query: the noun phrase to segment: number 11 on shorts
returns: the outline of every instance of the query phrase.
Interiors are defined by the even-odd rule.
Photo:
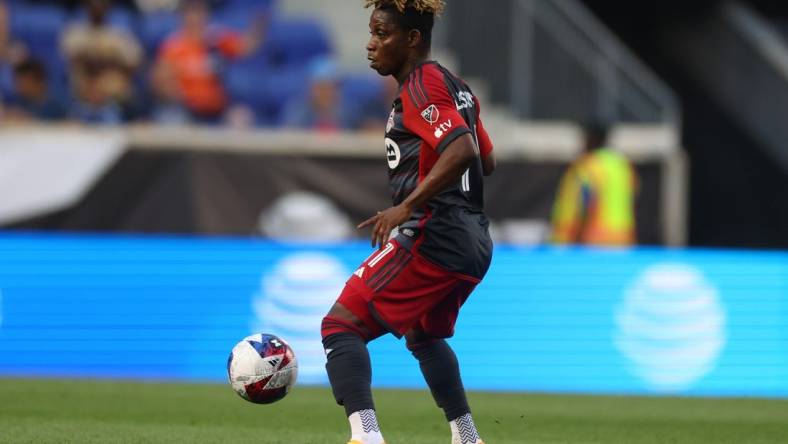
[[[388,242],[383,250],[382,250],[369,261],[367,265],[371,268],[373,267],[389,253],[394,250],[394,245],[392,242]]]

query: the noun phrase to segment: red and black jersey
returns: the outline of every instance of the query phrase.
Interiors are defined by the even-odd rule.
[[[400,204],[428,174],[446,147],[459,137],[470,134],[476,143],[479,154],[459,180],[432,198],[426,206],[415,211],[411,219],[400,226],[400,235],[411,237],[419,253],[441,267],[480,280],[489,266],[492,246],[488,232],[488,222],[483,213],[483,172],[481,158],[490,154],[492,145],[480,119],[479,103],[465,83],[436,62],[426,62],[419,65],[401,86],[399,96],[395,99],[386,130],[385,144],[389,171],[389,181],[394,206]]]

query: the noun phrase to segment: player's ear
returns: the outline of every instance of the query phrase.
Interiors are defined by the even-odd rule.
[[[416,29],[413,29],[408,32],[408,48],[415,48],[421,45],[423,37],[420,31]]]

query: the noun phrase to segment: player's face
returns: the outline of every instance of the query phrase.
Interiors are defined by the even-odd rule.
[[[374,10],[369,22],[370,38],[366,46],[370,67],[383,76],[396,75],[401,69],[407,59],[408,37],[406,33],[396,25],[389,11]]]

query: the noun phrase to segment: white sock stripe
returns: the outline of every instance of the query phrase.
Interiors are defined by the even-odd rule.
[[[463,444],[476,444],[480,439],[478,432],[473,421],[470,412],[454,420],[454,422]]]
[[[378,424],[375,412],[376,411],[369,409],[365,410],[362,410],[358,412],[361,419],[362,426],[364,433],[376,432],[380,432],[379,424]]]

